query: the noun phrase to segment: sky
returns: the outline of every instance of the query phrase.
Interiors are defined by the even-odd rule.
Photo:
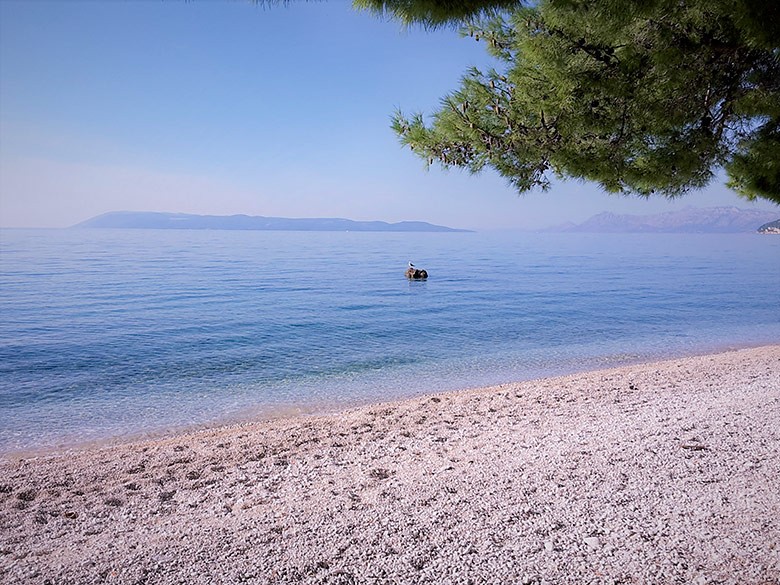
[[[536,229],[569,221],[580,222],[599,212],[650,214],[693,206],[733,205],[749,209],[779,209],[770,202],[751,203],[737,197],[718,180],[706,189],[672,202],[608,195],[592,184],[570,181],[555,184],[549,192],[534,191],[520,196],[492,171],[475,176],[456,170],[427,169],[421,160],[400,146],[389,124],[394,110],[432,112],[470,66],[492,67],[482,45],[451,30],[403,29],[399,24],[353,10],[348,1],[302,2],[270,7],[244,2],[61,2],[0,0],[0,227],[66,227],[105,212],[124,210],[230,215],[239,214],[291,217],[342,217],[357,220],[420,221],[479,230]]]

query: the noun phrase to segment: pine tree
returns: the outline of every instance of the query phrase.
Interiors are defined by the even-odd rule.
[[[780,203],[780,2],[751,0],[542,0],[529,8],[508,0],[355,0],[358,5],[412,23],[434,26],[460,23],[462,34],[478,39],[501,64],[500,69],[467,71],[458,90],[446,96],[428,124],[421,114],[407,116],[397,111],[392,124],[402,143],[428,162],[477,172],[491,166],[520,192],[549,185],[553,176],[594,181],[610,192],[674,197],[707,185],[719,169],[726,169],[729,186],[747,199],[764,198]]]

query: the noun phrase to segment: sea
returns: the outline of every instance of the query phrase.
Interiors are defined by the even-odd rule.
[[[532,379],[646,361],[780,342],[780,235],[504,233],[403,233],[98,229],[0,230],[0,454],[32,454],[254,419],[332,412],[357,405],[395,400],[416,395]],[[403,273],[409,260],[429,271],[427,281],[408,281]]]

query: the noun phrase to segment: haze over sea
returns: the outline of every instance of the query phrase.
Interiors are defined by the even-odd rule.
[[[3,230],[0,266],[0,453],[31,451],[249,418],[324,411],[361,403],[391,400],[421,393],[485,385],[780,340],[780,237],[752,235],[299,232],[120,230]],[[409,259],[430,272],[428,282],[408,282],[402,274]]]

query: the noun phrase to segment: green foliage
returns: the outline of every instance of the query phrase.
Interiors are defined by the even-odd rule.
[[[767,124],[763,126],[753,135],[747,138],[739,145],[739,149],[726,166],[729,177],[728,186],[747,199],[753,200],[759,197],[779,202],[780,184],[780,131],[778,127],[777,118],[773,124]]]
[[[353,4],[356,8],[368,10],[379,15],[387,15],[406,24],[421,24],[427,27],[436,27],[442,25],[455,23],[481,16],[495,15],[500,9],[514,8],[521,3],[517,0],[353,0]]]
[[[749,199],[760,197],[780,202],[780,3],[749,0],[542,0],[532,7],[520,7],[517,2],[409,0],[358,0],[359,4],[394,14],[403,20],[431,25],[460,20],[463,34],[479,39],[502,66],[497,70],[468,70],[458,90],[446,96],[428,124],[421,114],[406,116],[398,111],[392,123],[402,142],[427,161],[477,172],[491,166],[521,192],[537,187],[547,188],[552,176],[594,181],[610,192],[674,197],[706,185],[720,168],[726,168],[730,187]],[[500,13],[495,10],[509,5],[515,8]]]

